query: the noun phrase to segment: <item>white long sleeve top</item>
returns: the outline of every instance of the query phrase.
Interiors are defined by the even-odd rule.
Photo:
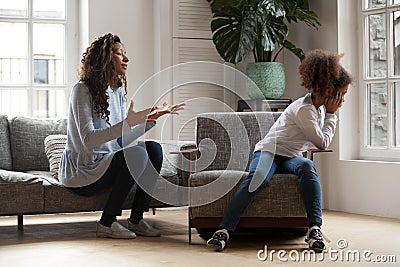
[[[69,108],[67,132],[67,143],[61,159],[58,176],[61,184],[68,187],[82,187],[93,183],[99,179],[106,172],[115,153],[134,141],[155,125],[155,122],[139,124],[131,128],[124,120],[126,115],[126,99],[124,89],[121,87],[114,91],[109,87],[107,90],[109,106],[108,109],[110,111],[109,120],[110,125],[108,125],[105,119],[101,119],[94,111],[92,98],[88,88],[84,82],[78,81],[74,86],[71,93]]]
[[[321,106],[317,109],[313,104],[311,94],[309,93],[302,97],[296,100],[287,107],[273,125],[265,137],[256,144],[254,151],[268,151],[280,155],[290,157],[302,156],[302,153],[306,151],[310,144],[320,149],[327,149],[331,142],[335,133],[337,118],[336,114],[326,113],[325,106]]]

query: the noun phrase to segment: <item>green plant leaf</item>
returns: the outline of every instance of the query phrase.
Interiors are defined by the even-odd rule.
[[[271,57],[273,51],[277,48],[282,46],[286,37],[288,33],[288,29],[283,20],[283,17],[271,17],[261,25],[262,31],[260,35],[261,47],[255,51],[256,55],[257,61],[272,61]]]
[[[209,2],[212,12],[213,13],[215,13],[215,11],[221,8],[228,6],[238,7],[242,1],[240,0],[207,0],[207,2]]]
[[[300,59],[301,62],[304,59],[305,55],[303,50],[299,48],[298,48],[293,44],[290,42],[286,40],[285,41],[283,44],[283,48],[284,47],[290,51]]]
[[[219,54],[224,60],[235,64],[241,61],[247,54],[249,49],[253,49],[254,42],[253,42],[255,33],[253,26],[255,22],[250,20],[256,17],[249,11],[244,12],[244,15],[237,7],[225,7],[215,11],[214,18],[211,23],[211,27],[213,34],[213,41]]]
[[[266,12],[270,13],[272,16],[277,17],[284,17],[286,13],[284,3],[282,0],[259,0],[258,7]]]
[[[309,9],[309,5],[308,0],[207,0],[210,4],[213,15],[213,19],[211,23],[211,29],[213,33],[213,42],[218,52],[224,60],[235,64],[241,61],[245,58],[249,51],[252,51],[256,62],[274,61],[283,48],[290,50],[293,53],[301,60],[304,56],[303,50],[295,46],[286,39],[288,35],[288,24],[291,23],[303,22],[308,26],[316,28],[321,25],[317,15]]]
[[[321,25],[316,14],[312,11],[303,9],[296,7],[295,7],[288,13],[286,18],[290,24],[292,21],[296,22],[301,21],[305,23],[309,26],[316,28]]]

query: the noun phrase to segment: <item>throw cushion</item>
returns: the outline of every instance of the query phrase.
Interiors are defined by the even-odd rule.
[[[0,170],[0,185],[3,183],[33,183],[42,182],[40,178],[36,175],[22,172],[18,172],[5,170]],[[3,198],[3,193],[6,193],[1,191],[0,195],[2,196],[0,199]],[[17,197],[18,196],[14,197],[17,198]]]
[[[58,174],[59,166],[62,154],[65,149],[67,139],[67,135],[50,135],[45,138],[44,142],[45,150],[46,155],[49,161],[51,175],[55,178],[58,179]]]
[[[49,163],[44,150],[44,140],[48,135],[59,134],[66,134],[67,130],[67,119],[46,119],[23,117],[14,117],[9,123],[12,159],[13,171],[28,171],[32,170],[45,171],[49,171]]]
[[[0,115],[0,169],[11,170],[12,170],[12,160],[10,144],[9,126],[8,119],[6,115]]]

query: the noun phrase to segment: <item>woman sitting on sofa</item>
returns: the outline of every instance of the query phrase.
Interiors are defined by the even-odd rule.
[[[62,184],[78,194],[83,195],[92,195],[111,187],[111,192],[103,210],[100,220],[97,224],[96,236],[115,238],[135,238],[136,234],[144,236],[160,236],[160,232],[147,223],[143,218],[143,212],[147,210],[155,183],[161,168],[163,158],[160,144],[153,141],[147,141],[142,145],[128,146],[156,124],[155,121],[161,116],[167,114],[175,114],[183,108],[183,104],[169,105],[165,102],[162,106],[149,108],[139,111],[133,109],[134,104],[132,100],[126,112],[126,101],[127,87],[126,74],[129,61],[124,46],[118,36],[108,33],[94,40],[83,55],[79,72],[79,78],[71,91],[68,119],[67,144],[60,163],[59,179]],[[127,229],[117,221],[117,216],[121,215],[123,205],[135,182],[138,184],[127,225]],[[129,166],[134,166],[129,169],[127,161],[131,162]]]

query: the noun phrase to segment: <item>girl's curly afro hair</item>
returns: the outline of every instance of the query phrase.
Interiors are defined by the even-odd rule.
[[[337,89],[341,88],[352,83],[352,78],[346,70],[340,65],[339,60],[344,55],[341,55],[322,50],[317,49],[309,52],[301,63],[298,69],[301,81],[301,85],[305,87],[309,92],[321,95],[332,95],[336,94]]]

